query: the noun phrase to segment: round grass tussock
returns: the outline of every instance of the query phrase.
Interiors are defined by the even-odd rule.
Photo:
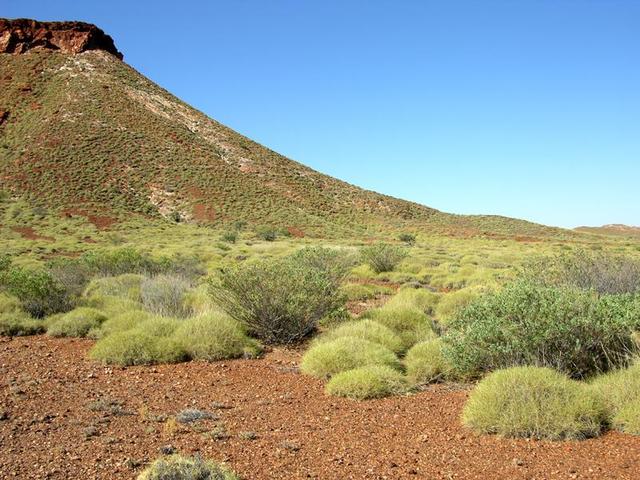
[[[137,477],[137,480],[239,480],[239,477],[229,470],[213,462],[196,457],[185,457],[178,455],[172,455],[167,457],[156,460]]]
[[[555,440],[564,439],[579,439],[597,436],[601,431],[605,417],[605,407],[597,394],[587,385],[571,379],[553,369],[541,367],[514,367],[495,371],[479,382],[470,395],[463,412],[463,423],[478,433],[497,434],[507,437],[524,437]]]
[[[434,310],[443,296],[441,295],[423,288],[403,288],[388,301],[385,307],[390,308],[415,308],[425,313],[430,314],[434,312]]]
[[[110,318],[103,322],[99,328],[93,329],[89,332],[87,336],[94,339],[98,339],[117,332],[130,330],[137,327],[141,323],[151,318],[151,315],[147,312],[140,310],[132,310],[132,311],[121,313]]]
[[[309,349],[303,357],[300,366],[302,372],[315,377],[326,379],[340,372],[370,365],[384,365],[399,369],[400,363],[396,355],[388,349],[378,344],[362,339],[350,337],[342,337],[334,340],[318,344]]]
[[[446,377],[449,370],[448,366],[442,354],[442,343],[440,339],[434,339],[421,342],[414,345],[407,353],[404,359],[407,377],[412,384],[417,385],[422,385],[439,381]]]
[[[179,327],[182,324],[183,320],[158,316],[153,316],[140,322],[135,328],[136,331],[140,331],[153,336],[162,337],[170,337]]]
[[[391,329],[373,320],[368,319],[351,321],[340,325],[334,329],[327,332],[318,339],[318,343],[332,340],[343,337],[350,337],[362,339],[384,346],[393,352],[398,353],[403,350],[403,344],[399,336],[394,333]]]
[[[61,316],[47,327],[47,334],[56,337],[86,337],[89,332],[93,329],[97,329],[108,318],[102,311],[88,307],[79,307]]]
[[[134,310],[141,310],[144,308],[141,303],[123,297],[111,296],[93,295],[90,297],[84,298],[81,303],[85,306],[95,308],[101,310],[110,317]]]
[[[383,307],[383,308],[371,310],[365,313],[362,317],[372,319],[387,327],[397,334],[401,339],[403,350],[406,351],[418,342],[436,338],[436,335],[426,314],[416,308],[410,307]]]
[[[96,278],[91,281],[85,290],[85,297],[100,296],[111,296],[124,298],[136,302],[140,301],[141,285],[145,277],[139,274],[128,273],[111,277],[106,277]]]
[[[399,394],[406,392],[408,387],[407,382],[403,375],[396,370],[388,366],[382,365],[371,365],[341,372],[332,377],[326,385],[326,392],[331,395],[349,398],[359,400],[378,398]]]
[[[640,434],[640,362],[637,362],[627,368],[617,370],[595,377],[591,382],[591,386],[601,398],[607,408],[607,418],[612,427],[627,433]]]
[[[187,359],[187,355],[179,342],[172,338],[158,337],[135,329],[128,331],[118,332],[98,340],[90,352],[90,358],[109,364],[115,364],[124,366],[166,363],[177,363]]]
[[[43,321],[41,320],[32,318],[25,312],[18,312],[16,313],[0,313],[0,336],[23,336],[34,335],[44,333],[46,329]]]
[[[612,427],[624,433],[635,435],[640,435],[640,398],[636,398],[633,400],[625,403],[623,407],[619,409],[610,421]]]
[[[442,296],[434,310],[435,316],[440,323],[447,325],[453,320],[456,315],[479,296],[488,291],[486,287],[480,286],[471,286],[455,291],[450,292]]]
[[[182,346],[189,356],[193,359],[211,361],[242,357],[254,357],[259,354],[260,348],[257,342],[247,336],[241,324],[225,315],[220,313],[205,315],[184,320],[175,332],[173,336]]]

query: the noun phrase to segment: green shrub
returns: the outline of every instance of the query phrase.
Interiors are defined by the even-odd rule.
[[[463,423],[478,433],[498,434],[509,437],[528,437],[540,439],[576,439],[597,436],[601,431],[604,419],[604,407],[598,397],[585,385],[551,369],[538,367],[515,367],[494,372],[481,381],[472,392],[463,410]]]
[[[388,308],[416,308],[427,314],[432,314],[434,310],[440,302],[442,295],[435,293],[423,288],[403,288],[384,305]]]
[[[421,311],[415,308],[397,307],[386,307],[368,311],[363,314],[362,318],[369,318],[388,327],[400,337],[402,343],[402,347],[405,351],[418,342],[432,339],[436,337],[428,317]]]
[[[330,379],[326,386],[326,392],[332,395],[361,400],[386,397],[386,396],[404,393],[408,387],[406,380],[400,372],[388,366],[382,365],[370,365],[338,373]]]
[[[265,227],[261,227],[257,228],[256,233],[257,238],[266,241],[273,241],[277,239],[278,234],[277,230],[271,227]]]
[[[389,328],[373,320],[366,319],[352,321],[342,324],[331,330],[323,334],[318,340],[319,343],[333,340],[337,338],[345,337],[360,338],[383,346],[395,353],[400,353],[403,349],[403,345],[401,339]]]
[[[625,369],[620,369],[595,377],[590,384],[600,396],[606,406],[608,422],[614,427],[624,432],[640,435],[640,361]]]
[[[227,231],[223,232],[221,236],[221,240],[230,243],[236,243],[237,240],[239,235],[237,231],[230,230],[232,231]]]
[[[544,259],[528,265],[523,273],[529,280],[552,286],[567,286],[587,290],[593,290],[601,294],[612,294],[635,293],[640,292],[640,260],[626,256],[607,252],[589,252],[585,250],[578,251]]]
[[[93,276],[95,274],[88,265],[74,258],[57,257],[47,263],[47,268],[53,279],[61,285],[69,296],[73,298],[80,297]]]
[[[115,276],[96,278],[91,280],[84,293],[85,297],[100,296],[110,296],[121,297],[136,302],[140,301],[141,286],[145,276],[138,274],[127,273]]]
[[[407,256],[407,252],[404,249],[394,245],[383,243],[379,243],[363,248],[361,251],[361,255],[364,262],[370,266],[375,273],[389,272],[394,270],[399,263]]]
[[[459,314],[443,337],[444,343],[443,354],[457,375],[465,377],[476,377],[491,370],[517,365],[534,365],[551,367],[577,378],[587,376],[627,364],[636,347],[631,339],[631,327],[640,319],[640,305],[631,296],[607,296],[599,298],[591,293],[563,288],[544,287],[521,281],[506,287],[502,291],[479,298]]]
[[[254,357],[260,352],[259,345],[245,334],[240,323],[222,314],[210,314],[184,320],[174,334],[174,338],[181,344],[183,348],[192,359],[214,361],[245,356]]]
[[[414,234],[408,233],[401,233],[398,237],[398,239],[408,245],[412,245],[414,244],[416,240],[416,236]]]
[[[137,480],[240,480],[235,474],[211,461],[204,460],[199,457],[184,457],[177,455],[173,455],[159,459],[154,462],[137,477]]]
[[[115,276],[130,273],[136,273],[146,275],[150,275],[164,273],[169,269],[170,260],[166,258],[156,259],[145,253],[129,247],[124,247],[110,250],[102,250],[90,252],[82,256],[80,261],[86,264],[96,274],[100,276]]]
[[[150,312],[165,316],[179,317],[183,318],[189,316],[191,312],[185,302],[185,296],[191,285],[183,278],[171,275],[159,275],[151,278],[145,278],[141,284],[141,291],[140,296],[143,304]]]
[[[408,350],[404,360],[407,376],[410,382],[416,385],[422,385],[438,381],[446,377],[449,368],[442,354],[442,343],[441,339],[435,339],[418,343]]]
[[[113,333],[98,340],[90,352],[90,357],[108,364],[115,364],[124,366],[166,363],[176,363],[186,360],[187,356],[181,345],[173,338],[155,336],[137,329]]]
[[[79,307],[67,313],[66,313],[54,322],[48,325],[47,334],[56,337],[86,337],[90,330],[98,328],[107,318],[105,314],[99,310],[87,307]]]
[[[11,266],[0,273],[0,287],[19,299],[22,308],[34,317],[41,318],[51,314],[67,311],[71,308],[71,302],[63,286],[52,277],[50,273],[44,270],[30,270]]]
[[[308,350],[303,357],[300,366],[302,372],[306,374],[320,378],[328,378],[340,372],[369,365],[385,365],[395,368],[400,368],[400,363],[396,355],[391,351],[383,346],[363,339],[350,337],[341,337],[334,340],[317,344]]]
[[[135,328],[145,321],[150,319],[151,315],[147,312],[140,310],[133,310],[122,313],[120,313],[108,319],[101,324],[99,328],[94,328],[90,330],[87,336],[94,339],[99,339],[116,332],[126,331]]]
[[[297,253],[284,258],[264,260],[259,262],[243,264],[221,273],[217,282],[212,280],[210,290],[216,304],[223,308],[229,315],[246,326],[250,334],[268,343],[285,344],[298,341],[314,331],[319,320],[339,310],[344,306],[345,300],[339,289],[342,281],[348,270],[339,253],[328,249],[304,249]]]

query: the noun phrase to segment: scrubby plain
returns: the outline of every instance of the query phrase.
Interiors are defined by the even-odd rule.
[[[104,227],[77,216],[36,208],[25,200],[4,195],[2,202],[0,334],[7,338],[42,334],[54,338],[87,338],[86,361],[121,367],[203,362],[214,368],[217,362],[260,358],[282,350],[295,357],[299,375],[321,380],[315,395],[341,397],[353,402],[374,402],[383,397],[399,397],[419,402],[420,393],[437,387],[470,390],[470,397],[457,422],[472,433],[564,441],[594,437],[615,429],[627,435],[639,434],[638,332],[640,328],[640,244],[632,237],[573,234],[568,238],[531,239],[392,232],[374,237],[333,239],[290,236],[285,229],[274,229],[269,236],[260,228],[240,223],[221,229],[133,217]],[[181,469],[198,472],[219,467],[197,457],[166,456],[144,470],[139,478],[169,478]],[[177,417],[163,414],[159,421],[170,439]],[[14,399],[2,406],[6,423],[15,415],[20,403]],[[203,433],[223,442],[229,435],[217,426]],[[242,432],[241,438],[253,438],[255,433]],[[235,478],[226,468],[219,475]],[[29,233],[16,226],[29,224]],[[132,465],[133,473],[145,465]]]

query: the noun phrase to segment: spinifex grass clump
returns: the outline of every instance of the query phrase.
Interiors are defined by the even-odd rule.
[[[182,346],[191,359],[211,361],[241,357],[255,357],[260,351],[260,347],[256,341],[248,337],[240,323],[221,313],[210,313],[205,315],[184,320],[175,332],[174,337]]]
[[[409,349],[404,359],[404,363],[406,367],[406,373],[409,380],[415,385],[422,385],[438,381],[444,379],[449,371],[449,367],[442,354],[442,342],[439,338],[418,343]]]
[[[611,426],[626,433],[640,435],[640,361],[627,368],[614,371],[594,378],[591,385],[601,397],[606,407],[608,421]]]
[[[21,309],[21,305],[17,298],[8,295],[0,292],[0,335],[7,336],[18,336],[31,335],[44,332],[45,328],[42,320],[34,319]]]
[[[414,307],[406,307],[384,306],[384,307],[367,311],[363,316],[379,323],[387,327],[399,336],[402,343],[402,350],[405,351],[418,342],[435,338],[436,336],[432,328],[431,322],[425,313]]]
[[[348,270],[349,264],[340,252],[323,248],[306,248],[296,253],[283,258],[266,260],[240,265],[222,272],[217,280],[211,282],[211,293],[216,303],[232,317],[246,326],[250,334],[268,343],[277,344],[286,344],[298,341],[314,331],[319,320],[335,312],[344,306],[345,300],[340,291],[340,285]]]
[[[363,339],[383,346],[395,353],[400,353],[403,349],[403,345],[400,337],[389,328],[373,320],[363,319],[365,320],[357,320],[344,323],[329,331],[322,335],[317,341],[320,343],[331,341],[337,338],[348,337]]]
[[[381,242],[364,248],[361,251],[361,255],[364,262],[370,266],[375,273],[389,272],[395,269],[398,264],[407,256],[406,250],[397,246]]]
[[[479,433],[498,434],[509,437],[529,437],[541,439],[577,439],[596,436],[601,432],[605,418],[605,408],[600,399],[586,384],[572,380],[552,369],[536,367],[515,367],[494,372],[481,381],[472,392],[463,412],[463,423]]]
[[[636,297],[625,295],[598,296],[590,292],[558,287],[547,287],[520,280],[498,292],[480,297],[461,312],[451,323],[444,337],[444,356],[456,374],[465,377],[477,377],[494,369],[520,365],[534,365],[551,367],[577,378],[588,376],[627,364],[637,348],[630,335],[640,319],[640,302]]]
[[[390,350],[379,344],[359,338],[349,337],[340,337],[333,340],[317,344],[306,352],[302,359],[300,367],[303,373],[320,378],[327,379],[336,374],[344,371],[371,365],[385,365],[396,369],[400,369],[400,363],[396,355]]]
[[[237,476],[229,470],[213,462],[197,457],[183,457],[179,455],[174,455],[159,459],[154,462],[138,476],[137,480],[240,480]]]
[[[354,369],[341,372],[332,377],[326,385],[326,390],[328,394],[359,400],[378,398],[404,393],[408,387],[407,381],[402,374],[397,370],[388,366],[382,365],[370,365]]]
[[[47,332],[50,335],[56,337],[85,337],[92,330],[98,329],[107,318],[104,313],[96,309],[88,307],[79,307],[61,316],[56,320],[48,325]]]

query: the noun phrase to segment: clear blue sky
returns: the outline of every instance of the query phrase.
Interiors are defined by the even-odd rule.
[[[219,121],[281,153],[321,171],[357,185],[455,213],[494,213],[567,227],[613,223],[640,225],[640,1],[536,0],[484,1],[318,0],[136,1],[2,0],[0,16],[52,20],[75,19],[96,23],[113,37],[128,63],[162,86]]]

